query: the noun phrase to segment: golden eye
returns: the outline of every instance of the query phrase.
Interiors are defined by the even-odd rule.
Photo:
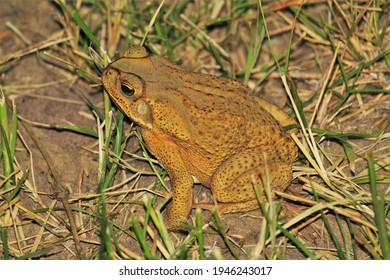
[[[129,97],[133,95],[134,95],[135,91],[134,88],[131,87],[127,85],[122,83],[121,85],[121,89],[122,93],[126,96],[130,96]]]

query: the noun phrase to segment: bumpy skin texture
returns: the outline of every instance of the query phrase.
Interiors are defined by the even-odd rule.
[[[257,208],[258,204],[253,186],[253,178],[265,178],[266,164],[272,189],[282,191],[290,184],[292,176],[291,162],[297,157],[297,148],[288,134],[281,127],[295,122],[291,118],[275,106],[257,97],[250,95],[247,88],[238,82],[231,79],[189,72],[165,59],[149,54],[142,46],[134,46],[127,50],[123,57],[108,65],[102,76],[103,85],[112,99],[123,112],[141,128],[142,135],[150,150],[167,170],[172,184],[172,200],[167,208],[166,225],[172,229],[178,229],[181,222],[185,222],[192,207],[194,176],[205,186],[211,188],[221,213],[248,211]],[[203,204],[197,206],[211,210],[212,205]]]

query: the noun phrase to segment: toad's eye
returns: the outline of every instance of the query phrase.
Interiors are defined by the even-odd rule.
[[[130,87],[129,85],[125,84],[122,83],[121,86],[121,90],[124,95],[129,97],[133,95],[134,95],[135,92],[134,88]]]

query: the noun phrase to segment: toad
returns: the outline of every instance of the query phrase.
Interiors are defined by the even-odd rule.
[[[253,178],[268,178],[272,190],[284,191],[290,184],[292,177],[292,163],[297,156],[297,148],[290,135],[283,130],[283,126],[294,124],[294,120],[276,106],[260,98],[250,94],[248,88],[237,81],[227,78],[190,72],[164,58],[150,54],[143,46],[133,46],[128,49],[122,57],[108,65],[101,76],[104,87],[111,98],[122,111],[126,115],[139,126],[143,137],[151,153],[157,158],[167,171],[172,185],[172,199],[167,208],[165,218],[166,227],[179,230],[181,222],[185,222],[193,207],[212,208],[212,204],[193,205],[193,191],[194,177],[203,185],[211,189],[221,213],[243,212],[258,208],[258,200],[254,190]]]

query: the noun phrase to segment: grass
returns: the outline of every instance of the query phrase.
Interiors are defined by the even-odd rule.
[[[80,80],[92,91],[102,92],[99,79],[103,68],[129,46],[144,41],[149,50],[158,55],[165,56],[189,69],[236,78],[246,84],[255,95],[262,91],[269,96],[282,92],[282,107],[298,120],[292,135],[300,150],[299,158],[294,164],[294,185],[285,193],[277,193],[284,201],[260,200],[261,225],[253,229],[256,237],[251,239],[240,230],[245,214],[237,219],[198,211],[187,226],[188,234],[168,233],[160,213],[170,199],[165,172],[148,152],[136,127],[130,125],[121,112],[114,109],[107,94],[103,93],[100,105],[86,92],[80,94],[96,124],[94,128],[65,123],[47,124],[27,121],[15,102],[6,102],[11,96],[22,96],[21,86],[2,84],[0,103],[1,142],[0,225],[1,234],[0,255],[3,259],[61,258],[116,259],[284,259],[298,258],[319,259],[390,259],[389,236],[389,176],[388,83],[390,66],[388,20],[389,2],[373,1],[368,3],[312,1],[302,6],[284,5],[262,1],[194,1],[180,1],[175,5],[158,2],[141,6],[137,1],[114,1],[108,4],[98,0],[67,2],[59,1],[54,3],[63,34],[45,39],[0,59],[0,70],[7,75],[10,63],[16,65],[34,50],[39,49],[44,60],[67,70],[55,69],[62,82]],[[42,164],[31,157],[26,163],[19,160],[17,150],[31,150],[25,139],[34,133],[19,128],[21,123],[29,123],[37,127],[80,134],[96,140],[95,145],[86,149],[98,157],[96,187],[92,192],[76,192],[76,188],[61,200],[56,197],[48,202],[35,183],[34,165]],[[55,156],[49,153],[45,161],[56,174]],[[127,150],[132,142],[139,143],[138,149]],[[44,155],[46,148],[36,139]],[[234,226],[226,227],[230,220]],[[13,27],[13,32],[23,35]],[[45,87],[37,83],[37,89]]]

